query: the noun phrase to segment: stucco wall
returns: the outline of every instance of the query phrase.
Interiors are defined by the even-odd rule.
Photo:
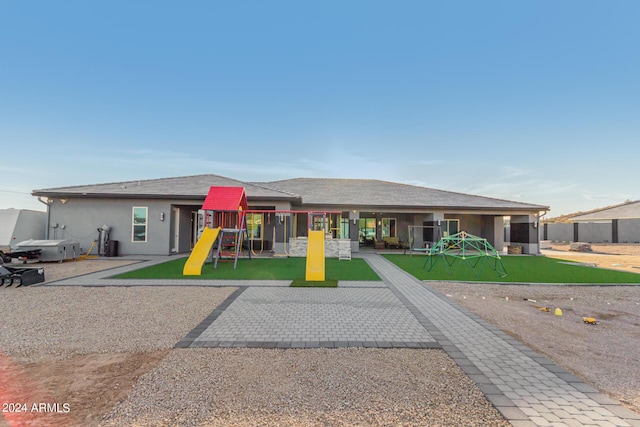
[[[460,228],[459,231],[466,231],[467,233],[481,237],[486,237],[482,236],[483,222],[483,216],[477,215],[447,214],[449,215],[445,215],[445,219],[458,219]]]
[[[546,225],[547,229],[546,234],[546,240],[556,241],[563,242],[569,242],[574,240],[574,228],[573,224],[567,223],[550,223]]]
[[[582,242],[601,243],[606,243],[613,242],[613,223],[605,222],[603,223],[580,223],[546,224],[547,230],[546,235],[548,240],[555,241],[574,241],[574,227],[578,226],[578,240]],[[640,219],[626,219],[617,221],[617,243],[640,243]]]
[[[618,243],[640,243],[640,219],[626,219],[622,220],[618,220]]]
[[[493,242],[491,243],[497,251],[502,251],[505,245],[504,238],[504,216],[492,216],[493,228]]]
[[[389,215],[389,217],[395,217],[397,222],[396,223],[396,230],[397,236],[401,242],[407,243],[409,239],[408,228],[409,225],[413,224],[413,215],[405,214],[399,214],[395,215]]]
[[[498,250],[502,250],[504,247],[505,236],[504,235],[504,221],[503,216],[487,215],[455,214],[446,214],[445,219],[458,219],[460,227],[459,231],[465,231],[470,234],[480,237],[486,238],[488,242]]]
[[[527,215],[511,215],[510,224],[510,246],[521,246],[523,254],[539,254],[539,230],[536,224],[536,219],[534,215],[529,214]]]
[[[170,251],[170,237],[172,232],[170,228],[171,206],[169,201],[145,200],[70,199],[65,205],[56,200],[50,207],[50,225],[58,224],[57,228],[50,228],[50,238],[61,239],[73,239],[79,241],[82,252],[89,250],[92,241],[98,238],[98,228],[105,224],[111,227],[110,240],[118,240],[119,254],[169,255]],[[148,207],[147,242],[132,242],[132,210],[133,206]],[[164,212],[164,221],[160,220],[160,212]],[[97,254],[97,246],[92,253]]]
[[[578,223],[578,242],[601,243],[608,243],[612,242],[612,227],[611,223]]]

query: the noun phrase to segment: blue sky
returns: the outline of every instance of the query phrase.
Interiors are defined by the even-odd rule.
[[[4,1],[0,1],[0,179],[0,208],[44,208],[29,192],[41,188],[210,173],[251,181],[307,177],[375,178],[550,206],[552,216],[640,199],[638,158],[640,135],[640,1],[611,1],[321,1],[164,2],[160,1]]]

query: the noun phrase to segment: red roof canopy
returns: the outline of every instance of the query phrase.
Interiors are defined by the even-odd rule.
[[[246,194],[244,187],[211,186],[203,204],[201,208],[205,210],[222,211],[238,211],[241,207],[243,211],[248,209]]]

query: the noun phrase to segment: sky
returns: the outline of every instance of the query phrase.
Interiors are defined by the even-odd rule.
[[[269,181],[299,177],[322,177],[379,179],[548,206],[551,217],[640,199],[640,43],[640,2],[636,0],[374,1],[137,1],[0,0],[0,208],[46,209],[30,192],[37,189],[212,173],[244,181]]]

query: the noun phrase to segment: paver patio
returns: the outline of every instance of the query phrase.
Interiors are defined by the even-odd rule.
[[[421,347],[437,343],[389,289],[372,288],[339,288],[330,292],[320,288],[303,289],[297,288],[247,288],[224,313],[194,340],[194,346],[217,346],[224,345],[235,346],[238,342],[251,343],[258,347],[262,343],[276,342],[278,346],[297,347],[323,347],[341,345],[337,343],[365,343],[369,346]]]

